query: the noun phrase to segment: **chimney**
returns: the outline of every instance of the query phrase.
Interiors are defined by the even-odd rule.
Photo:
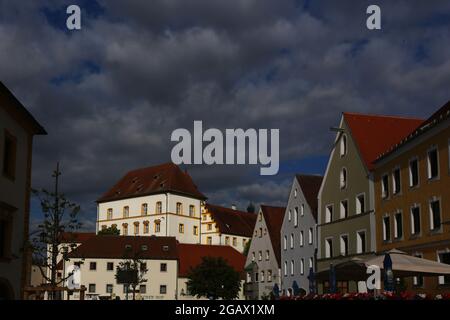
[[[232,204],[231,207],[233,210],[236,210],[236,205],[234,204]]]

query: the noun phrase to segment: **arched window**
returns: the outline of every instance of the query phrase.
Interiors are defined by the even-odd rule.
[[[157,220],[154,222],[154,229],[155,233],[159,233],[160,231],[160,222],[161,221]]]
[[[345,134],[343,135],[342,135],[340,143],[340,155],[341,157],[345,155],[346,155],[347,151],[347,138]]]
[[[340,177],[340,188],[342,189],[346,188],[347,184],[347,172],[346,168],[342,168],[341,170]]]
[[[126,235],[124,236],[128,235],[128,225],[129,224],[125,223],[123,225],[122,223],[123,231],[123,235]]]
[[[138,235],[139,233],[139,222],[134,222],[134,235]]]
[[[162,212],[162,203],[163,202],[159,201],[157,203],[156,201],[156,206],[155,210],[156,214],[161,214]]]

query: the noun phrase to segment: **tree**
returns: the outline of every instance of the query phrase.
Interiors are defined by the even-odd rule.
[[[112,227],[108,227],[99,231],[98,231],[97,235],[120,235],[120,230],[114,225],[110,226]]]
[[[253,203],[251,202],[250,202],[247,208],[247,212],[251,213],[255,213],[255,207]]]
[[[249,239],[246,243],[243,251],[243,255],[247,257],[248,255],[251,244],[251,239]]]
[[[121,261],[116,268],[116,272],[115,277],[118,282],[128,286],[132,286],[132,297],[135,301],[135,296],[136,288],[141,284],[147,282],[147,279],[145,279],[145,275],[148,270],[145,262],[141,259],[142,255],[142,251],[134,251],[130,248],[126,248],[124,255],[124,261]],[[128,301],[128,290],[127,288],[126,298]]]
[[[61,173],[59,170],[59,163],[57,163],[56,169],[52,175],[55,181],[53,193],[44,189],[38,190],[32,190],[33,195],[39,199],[42,212],[44,216],[41,224],[39,224],[30,241],[31,250],[35,259],[41,261],[39,268],[41,273],[44,278],[50,285],[53,290],[62,283],[64,283],[71,275],[62,275],[59,279],[57,276],[59,257],[66,261],[69,247],[74,249],[77,244],[73,243],[66,246],[61,246],[63,240],[61,235],[65,232],[73,232],[81,227],[81,223],[78,222],[77,216],[80,210],[80,206],[69,201],[59,190],[59,177]],[[54,291],[49,292],[49,299],[56,299]]]
[[[188,274],[187,288],[190,293],[198,298],[201,297],[206,297],[214,300],[220,298],[229,300],[237,298],[241,287],[241,281],[239,272],[235,271],[222,257],[203,257],[201,263],[194,268],[192,268]]]

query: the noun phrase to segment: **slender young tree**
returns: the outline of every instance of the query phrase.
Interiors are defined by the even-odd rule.
[[[148,280],[144,278],[148,270],[145,262],[142,258],[142,250],[134,250],[131,248],[126,248],[124,255],[124,260],[120,262],[116,268],[116,272],[115,277],[117,280],[127,278],[127,281],[120,281],[132,288],[132,299],[135,300],[135,296],[136,288]],[[125,296],[128,301],[128,289]],[[124,277],[123,278],[123,274],[128,274]]]
[[[43,219],[32,236],[30,241],[31,249],[34,257],[42,262],[39,266],[40,271],[43,277],[50,286],[49,299],[56,299],[55,289],[66,281],[71,275],[58,277],[58,263],[63,260],[67,261],[67,255],[70,249],[75,248],[75,243],[71,243],[66,246],[61,245],[63,240],[61,235],[66,232],[74,232],[82,226],[78,221],[77,216],[80,210],[80,206],[69,201],[59,190],[59,178],[61,174],[59,167],[59,163],[57,163],[56,168],[52,175],[54,179],[54,192],[43,189],[39,190],[32,190],[33,195],[39,199],[43,215]],[[64,239],[69,241],[72,239]]]

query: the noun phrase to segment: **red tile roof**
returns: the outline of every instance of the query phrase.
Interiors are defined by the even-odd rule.
[[[200,264],[202,260],[202,257],[221,257],[227,261],[227,263],[233,267],[235,271],[239,272],[243,277],[243,274],[246,257],[235,249],[229,246],[210,245],[190,244],[182,244],[178,244],[179,262],[179,277],[187,277],[190,270]]]
[[[401,147],[415,138],[421,135],[445,120],[450,118],[450,100],[447,103],[434,113],[419,126],[413,131],[403,139],[393,146],[379,155],[376,162],[386,157]]]
[[[200,199],[206,199],[205,195],[200,192],[190,176],[187,172],[183,172],[178,166],[172,163],[166,163],[160,165],[144,168],[134,170],[129,172],[124,176],[109,190],[98,199],[97,202],[103,202],[160,193],[169,192],[178,193]]]
[[[60,239],[61,243],[82,243],[94,236],[96,235],[95,233],[87,232],[65,232],[60,235]]]
[[[257,217],[257,214],[245,212],[215,205],[210,204],[206,204],[206,208],[211,215],[220,231],[223,234],[228,234],[247,237],[252,237],[253,232]]]
[[[263,214],[271,241],[273,249],[277,259],[279,265],[281,265],[281,234],[280,236],[282,224],[286,208],[284,207],[277,207],[271,206],[261,205],[261,209]]]
[[[296,177],[299,184],[301,188],[307,202],[312,211],[312,215],[317,222],[318,202],[318,194],[323,178],[322,176],[315,175],[311,175],[297,174]]]
[[[155,259],[172,260],[177,259],[178,255],[177,242],[175,237],[136,236],[97,235],[88,239],[77,248],[68,254],[68,258],[97,258],[122,259],[124,258],[128,249],[131,255],[139,253],[139,258],[144,259]],[[142,246],[147,246],[146,251]],[[126,248],[131,245],[130,249]]]
[[[361,156],[368,170],[373,170],[374,165],[373,163],[380,154],[396,144],[418,127],[423,121],[423,119],[387,116],[359,114],[343,112],[344,119],[350,130],[353,138],[359,150]]]

